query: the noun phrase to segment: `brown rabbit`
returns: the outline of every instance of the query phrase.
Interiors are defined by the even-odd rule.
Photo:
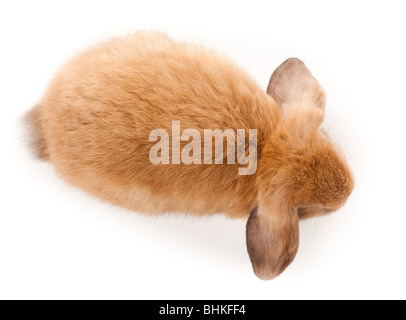
[[[256,275],[262,279],[272,279],[281,273],[294,259],[299,246],[299,219],[322,215],[335,210],[343,205],[353,189],[353,178],[344,158],[320,128],[324,115],[325,95],[322,88],[299,59],[288,59],[276,70],[271,78],[267,94],[242,70],[222,55],[200,46],[176,42],[159,33],[139,32],[134,35],[109,41],[80,54],[65,65],[56,75],[40,104],[30,112],[28,118],[36,135],[35,146],[38,156],[53,163],[58,173],[68,182],[106,201],[135,211],[156,214],[171,212],[202,215],[224,213],[233,218],[247,218],[247,247]],[[182,130],[192,129],[203,137],[206,129],[256,130],[256,153],[250,158],[258,163],[254,174],[240,175],[240,163],[209,164],[201,154],[194,163],[152,163],[150,153],[157,140],[151,141],[151,132],[159,128],[174,135],[172,121],[179,121]],[[173,137],[169,144],[161,149],[160,156],[168,159],[177,145]],[[223,144],[222,137],[213,144],[211,151],[221,143],[222,158],[229,160],[229,151]],[[244,151],[253,146],[244,140]],[[236,144],[238,139],[230,137],[231,144]],[[185,147],[187,140],[183,139],[179,145]]]

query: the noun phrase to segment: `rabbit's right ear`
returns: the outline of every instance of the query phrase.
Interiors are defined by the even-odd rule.
[[[273,197],[267,198],[267,201],[260,201],[259,206],[252,211],[247,223],[246,236],[247,248],[255,274],[262,280],[269,280],[274,278],[284,271],[293,260],[297,253],[299,245],[299,218],[296,209],[280,199],[276,193]]]
[[[316,125],[320,124],[324,118],[325,94],[323,89],[301,60],[294,58],[290,58],[280,65],[273,73],[270,80],[267,92],[275,101],[282,110],[285,118],[289,118],[299,114],[302,119],[309,120],[315,120]]]

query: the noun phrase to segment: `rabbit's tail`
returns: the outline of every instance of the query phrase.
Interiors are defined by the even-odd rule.
[[[47,149],[47,145],[40,125],[40,117],[39,104],[26,113],[23,118],[23,123],[26,131],[25,136],[27,139],[28,145],[31,150],[33,154],[37,159],[46,160],[48,159]]]

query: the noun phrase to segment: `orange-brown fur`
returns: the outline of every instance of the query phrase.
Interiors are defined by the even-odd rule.
[[[200,46],[175,42],[160,33],[139,32],[134,35],[109,41],[86,51],[68,62],[57,74],[35,112],[35,119],[43,146],[41,155],[46,156],[65,180],[104,200],[135,211],[155,214],[169,212],[200,214],[224,213],[233,218],[248,218],[253,211],[247,227],[247,244],[255,272],[262,278],[272,278],[284,270],[293,259],[298,247],[298,218],[316,215],[339,208],[349,196],[353,186],[351,174],[340,154],[319,128],[324,106],[324,94],[309,76],[298,60],[290,59],[274,75],[267,94],[242,70],[220,54]],[[258,171],[252,176],[238,175],[239,164],[205,165],[165,164],[153,165],[149,159],[149,151],[155,142],[149,142],[149,133],[156,128],[165,129],[170,135],[172,121],[180,121],[182,130],[193,128],[203,133],[203,129],[258,129]],[[286,83],[299,75],[308,78],[310,85],[299,84],[290,88]],[[293,69],[300,72],[285,72]]]

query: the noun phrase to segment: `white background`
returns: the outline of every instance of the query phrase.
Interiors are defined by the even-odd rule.
[[[37,1],[2,1],[0,5],[0,127],[1,133],[0,298],[44,298],[205,299],[302,299],[405,298],[406,272],[405,242],[406,214],[405,158],[406,25],[404,1],[243,1],[88,1]],[[67,185],[56,176],[51,165],[31,158],[24,145],[18,118],[39,101],[54,73],[63,62],[77,52],[100,40],[133,32],[140,29],[165,31],[175,39],[201,43],[224,53],[248,71],[265,91],[271,72],[288,57],[300,57],[324,87],[328,96],[325,127],[346,153],[356,178],[356,187],[346,206],[332,216],[301,222],[301,247],[293,264],[276,281],[264,282],[254,277],[245,245],[245,221],[234,221],[221,217],[197,219],[175,216],[152,218],[109,206]]]

